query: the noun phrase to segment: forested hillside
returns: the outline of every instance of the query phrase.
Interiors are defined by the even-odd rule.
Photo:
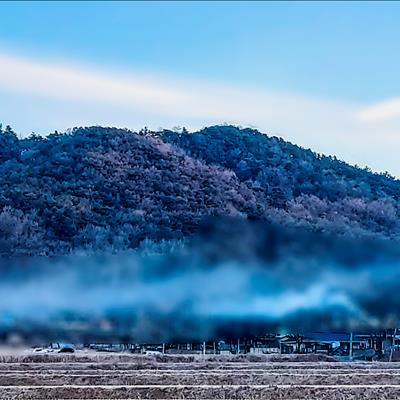
[[[395,238],[399,233],[398,217],[400,193],[400,182],[387,174],[375,174],[369,170],[351,166],[333,157],[320,155],[287,142],[280,138],[268,136],[252,129],[241,129],[231,126],[215,126],[193,133],[165,131],[160,134],[162,138],[187,152],[190,156],[204,161],[209,165],[217,165],[235,172],[238,179],[246,185],[265,206],[270,206],[267,212],[281,223],[300,223],[317,229],[353,235],[380,233],[385,236]]]
[[[287,225],[302,225],[312,230],[355,236],[374,236],[397,240],[400,235],[400,228],[398,223],[400,182],[387,175],[374,174],[367,170],[356,168],[334,158],[321,156],[274,137],[270,137],[250,129],[240,129],[230,126],[214,126],[195,133],[166,131],[156,132],[142,131],[138,133],[114,128],[76,128],[64,134],[53,133],[45,138],[33,135],[26,139],[21,139],[8,127],[0,130],[0,256],[65,254],[74,251],[116,251],[136,248],[146,241],[179,240],[192,236],[201,221],[206,216],[230,216],[276,222]]]

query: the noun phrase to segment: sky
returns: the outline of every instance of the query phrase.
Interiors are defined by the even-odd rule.
[[[400,146],[400,3],[392,2],[155,2],[0,2],[0,122],[11,125],[23,138],[33,132],[44,135],[76,126],[102,125],[139,129],[145,125],[153,129],[185,126],[192,131],[212,124],[228,123],[253,127],[318,152],[335,155],[348,162],[400,177],[400,165],[397,152]]]

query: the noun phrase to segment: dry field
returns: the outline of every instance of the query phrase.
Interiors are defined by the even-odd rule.
[[[0,399],[7,399],[168,399],[353,399],[400,399],[400,363],[345,363],[328,361],[322,357],[255,356],[251,357],[193,356],[145,356],[78,352],[73,355],[13,353],[0,355]]]

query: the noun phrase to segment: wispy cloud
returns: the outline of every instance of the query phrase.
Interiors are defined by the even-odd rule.
[[[130,76],[127,80],[88,69],[54,64],[45,64],[0,54],[0,84],[2,88],[18,92],[44,96],[54,99],[72,100],[79,102],[86,102],[108,104],[131,107],[138,106],[168,107],[169,105],[174,106],[185,101],[187,97],[184,93],[159,84],[144,81],[145,77],[137,76]]]
[[[0,119],[28,133],[34,129],[42,133],[55,129],[62,130],[72,126],[101,124],[137,128],[145,124],[153,128],[183,125],[194,129],[205,125],[224,122],[254,126],[265,132],[282,136],[286,139],[317,151],[336,155],[350,162],[369,166],[378,171],[386,170],[400,176],[400,168],[397,161],[397,149],[400,144],[400,120],[393,117],[400,116],[400,99],[395,99],[368,107],[363,104],[318,98],[310,96],[266,90],[258,87],[246,87],[226,83],[184,79],[170,76],[132,72],[126,73],[105,71],[100,68],[39,61],[0,53]]]
[[[400,98],[391,99],[377,103],[371,106],[365,108],[360,111],[359,116],[362,121],[371,122],[377,122],[391,120],[400,117]]]

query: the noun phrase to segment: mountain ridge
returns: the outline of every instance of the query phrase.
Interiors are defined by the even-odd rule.
[[[33,136],[19,140],[10,127],[0,131],[0,255],[7,256],[57,255],[78,251],[117,251],[137,248],[146,242],[181,241],[195,234],[201,220],[210,216],[230,216],[271,222],[353,237],[364,236],[395,240],[400,237],[398,218],[400,210],[400,182],[387,174],[378,174],[349,165],[333,157],[320,155],[275,137],[271,137],[252,129],[220,125],[189,133],[184,129],[180,132],[167,130],[154,132],[144,129],[137,133],[125,129],[97,127],[75,128],[65,133],[55,133],[45,137]]]

